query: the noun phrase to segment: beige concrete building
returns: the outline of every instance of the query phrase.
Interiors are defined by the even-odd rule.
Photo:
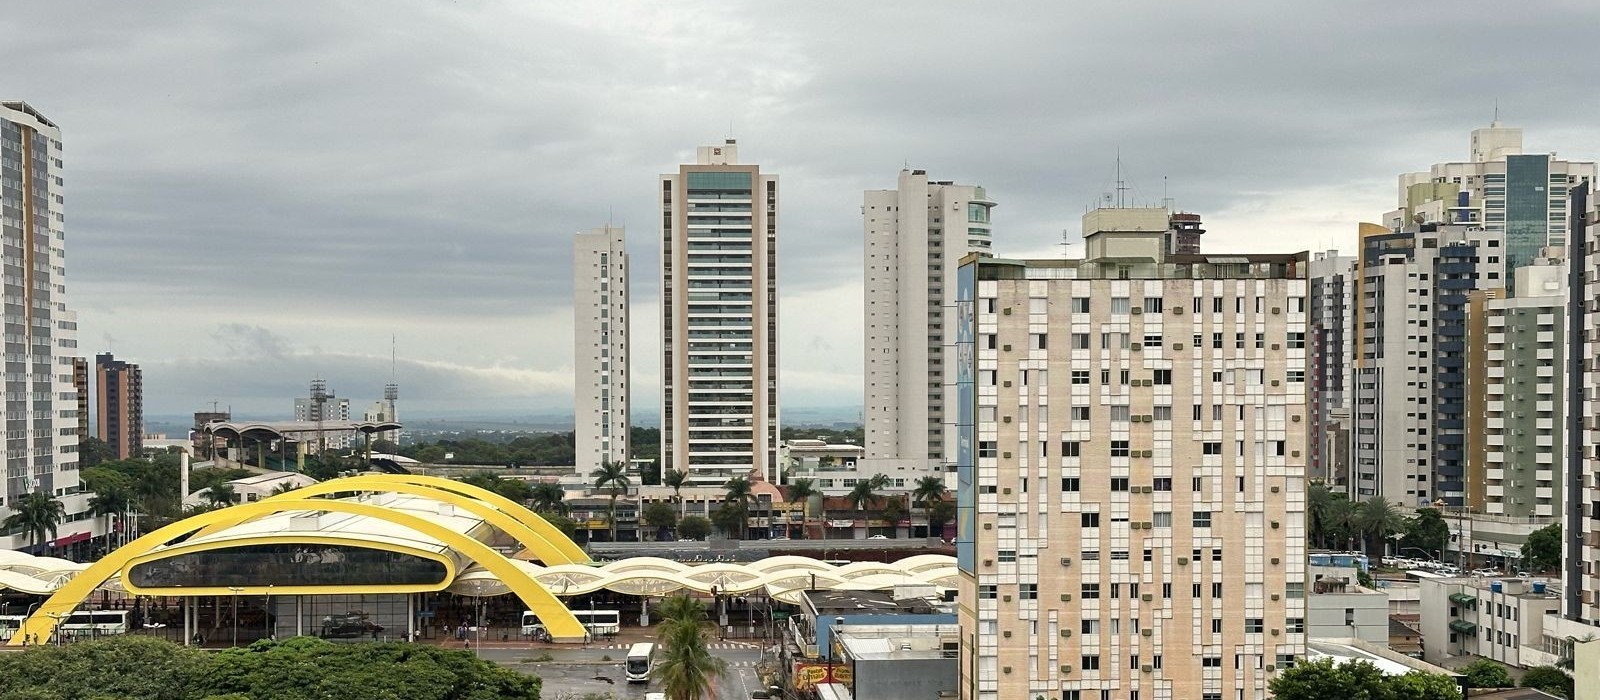
[[[697,148],[697,163],[681,165],[675,174],[661,175],[659,185],[662,219],[662,469],[685,470],[694,484],[716,486],[753,472],[776,484],[779,478],[777,291],[778,178],[752,164],[739,164],[736,144],[731,138],[725,144]]]
[[[1306,356],[1308,255],[1168,255],[1164,244],[1168,221],[1137,210],[1097,210],[1085,216],[1085,260],[1010,260],[967,257],[958,275],[958,422],[970,427],[957,445],[962,697],[977,700],[1045,697],[1086,700],[1110,696],[1151,700],[1257,700],[1276,672],[1306,654]]]
[[[630,361],[628,259],[623,228],[607,226],[574,235],[574,368],[575,462],[578,473],[587,475],[606,462],[627,462],[631,456],[629,448],[629,365]]]

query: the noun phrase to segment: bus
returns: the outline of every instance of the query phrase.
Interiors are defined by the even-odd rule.
[[[125,634],[129,631],[129,610],[95,610],[74,612],[60,622],[59,629],[67,638],[92,637]]]
[[[572,610],[572,614],[591,636],[614,635],[620,632],[620,618],[621,614],[619,610]],[[535,612],[524,610],[522,617],[522,635],[536,637],[545,635],[545,628]]]
[[[655,647],[654,643],[642,642],[631,645],[627,656],[625,668],[628,683],[648,682],[654,666]]]
[[[1412,581],[1433,580],[1450,578],[1448,576],[1423,570],[1410,570],[1406,572],[1406,578]]]
[[[0,642],[8,642],[16,633],[26,618],[20,615],[4,615],[0,617]]]

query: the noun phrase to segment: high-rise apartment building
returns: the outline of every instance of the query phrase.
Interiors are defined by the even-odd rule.
[[[1308,255],[1168,255],[1164,211],[1109,209],[1086,214],[1084,260],[1009,260],[969,256],[960,266],[956,296],[958,420],[958,542],[961,696],[966,699],[1143,697],[1206,700],[1264,697],[1269,678],[1306,653],[1305,471],[1307,442]]]
[[[989,254],[992,238],[991,213],[995,206],[982,187],[929,181],[924,170],[902,170],[895,190],[866,190],[863,201],[865,306],[865,401],[864,406],[866,463],[882,466],[883,473],[898,477],[906,469],[936,474],[952,463],[958,431],[950,408],[955,402],[953,378],[955,324],[953,297],[959,261],[969,253]]]
[[[1475,225],[1421,224],[1396,233],[1374,225],[1361,230],[1353,359],[1355,366],[1353,477],[1348,489],[1356,501],[1378,494],[1411,509],[1443,501],[1445,506],[1461,507],[1466,499],[1466,348],[1468,297],[1474,289],[1497,289],[1505,287],[1505,233]]]
[[[77,355],[75,313],[67,309],[65,288],[64,177],[61,130],[35,108],[25,102],[0,101],[0,236],[4,242],[4,298],[6,373],[3,394],[8,408],[0,419],[9,438],[3,456],[5,483],[0,504],[0,520],[11,514],[9,507],[26,493],[42,492],[60,499],[66,511],[55,540],[45,545],[57,546],[88,540],[97,521],[88,512],[88,495],[78,490],[78,397],[73,378],[73,356]],[[26,535],[0,536],[0,549],[27,546]]]
[[[1169,217],[1169,227],[1170,237],[1169,252],[1176,254],[1198,255],[1201,251],[1201,238],[1205,232],[1200,214],[1187,212],[1172,212]]]
[[[1540,258],[1514,273],[1515,285],[1511,298],[1498,288],[1470,292],[1466,343],[1467,473],[1467,507],[1474,512],[1518,518],[1557,516],[1563,511],[1565,430],[1564,424],[1565,386],[1567,272],[1560,258]]]
[[[580,474],[588,474],[606,462],[626,463],[631,456],[629,449],[629,305],[628,262],[623,228],[607,226],[576,234],[574,243],[575,415],[575,463]]]
[[[777,483],[779,437],[777,307],[778,177],[738,160],[736,143],[731,138],[722,145],[698,147],[696,163],[680,165],[678,172],[659,177],[662,222],[662,468],[686,471],[692,484],[721,485],[731,478],[752,474]]]
[[[1596,431],[1600,429],[1600,311],[1594,304],[1600,297],[1600,256],[1596,250],[1600,235],[1600,203],[1587,188],[1572,188],[1573,211],[1570,221],[1568,296],[1568,349],[1566,366],[1568,410],[1564,427],[1569,437],[1565,459],[1564,486],[1566,494],[1562,525],[1563,541],[1563,615],[1567,618],[1600,627],[1600,448],[1596,448]]]
[[[1346,486],[1350,477],[1350,443],[1352,423],[1351,398],[1351,357],[1353,348],[1356,277],[1356,259],[1351,256],[1342,256],[1336,251],[1314,253],[1309,268],[1310,304],[1308,402],[1310,433],[1308,477],[1335,486]]]
[[[142,389],[142,372],[139,365],[118,360],[110,353],[96,354],[96,434],[114,453],[119,460],[141,456],[143,452]]]
[[[315,378],[309,383],[309,396],[296,398],[294,404],[294,420],[298,422],[322,423],[335,422],[348,422],[350,418],[350,399],[337,397],[329,388],[325,379]],[[337,450],[347,449],[355,444],[356,433],[348,430],[329,430],[319,434],[304,436],[307,452],[318,453],[324,449]]]
[[[1515,270],[1529,264],[1545,246],[1565,246],[1570,188],[1581,183],[1591,187],[1596,177],[1596,163],[1560,160],[1552,153],[1524,153],[1522,130],[1494,120],[1489,127],[1472,131],[1468,161],[1435,164],[1428,172],[1405,173],[1399,177],[1399,208],[1386,216],[1385,223],[1392,231],[1423,223],[1475,225],[1504,234],[1506,270]]]
[[[87,358],[74,356],[71,360],[73,385],[77,395],[76,413],[77,417],[77,433],[80,445],[90,436],[90,372]]]

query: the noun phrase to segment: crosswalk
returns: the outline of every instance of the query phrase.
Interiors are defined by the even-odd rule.
[[[741,650],[756,649],[760,647],[755,644],[744,642],[738,642],[720,641],[706,643],[707,650]],[[589,648],[608,650],[626,650],[631,648],[631,644],[623,643],[611,643],[607,644],[593,645]]]

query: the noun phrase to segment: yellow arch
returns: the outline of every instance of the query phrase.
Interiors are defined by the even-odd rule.
[[[101,584],[124,569],[131,560],[156,549],[181,536],[223,521],[286,511],[340,512],[371,517],[408,528],[435,539],[470,558],[502,580],[536,614],[557,641],[582,640],[585,629],[562,603],[515,564],[479,541],[417,516],[369,504],[348,501],[317,499],[288,499],[283,501],[266,500],[238,505],[197,515],[159,529],[115,550],[72,578],[39,607],[15,632],[9,644],[19,646],[31,639],[38,643],[48,643],[56,628],[56,618],[67,616]],[[249,595],[266,594],[266,587],[242,587],[240,592]]]
[[[130,572],[139,565],[181,555],[240,546],[293,543],[371,547],[437,561],[446,569],[442,584],[364,584],[359,587],[361,593],[376,594],[399,594],[445,590],[454,580],[459,572],[454,558],[440,553],[397,544],[386,543],[381,546],[347,537],[334,537],[301,533],[286,533],[250,536],[243,538],[196,542],[193,536],[183,543],[134,557],[130,560],[121,573],[122,586],[130,594],[151,596],[166,595],[185,596],[208,595],[232,595],[232,590],[226,586],[196,587],[140,587],[131,582]],[[332,585],[286,586],[275,585],[272,592],[276,594],[301,595],[330,595],[350,592],[350,588]]]
[[[364,474],[333,481],[345,483],[366,483],[360,480],[380,481],[384,479],[425,486],[456,493],[488,503],[521,522],[537,533],[574,563],[587,563],[591,561],[587,553],[564,533],[530,509],[494,492],[463,482],[440,477],[412,474],[402,475],[380,474]]]
[[[310,485],[267,498],[262,502],[297,499],[342,492],[361,491],[405,493],[448,503],[479,516],[511,536],[549,565],[569,563],[587,563],[590,559],[558,530],[529,510],[526,514],[539,521],[558,538],[555,542],[546,534],[532,528],[525,519],[519,519],[483,499],[430,485],[411,483],[410,478],[392,475],[360,475]],[[206,527],[195,534],[195,538],[208,536],[252,519],[248,517],[238,517]],[[580,558],[573,559],[571,553],[575,549]],[[566,542],[570,547],[560,547],[559,542]],[[513,507],[521,508],[508,500]]]

